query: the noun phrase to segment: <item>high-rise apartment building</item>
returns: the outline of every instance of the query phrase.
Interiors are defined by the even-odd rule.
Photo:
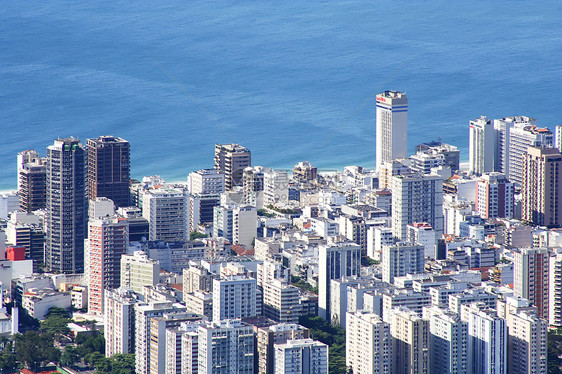
[[[562,125],[557,125],[555,128],[555,146],[561,153],[562,151]]]
[[[461,319],[468,323],[467,355],[468,373],[473,374],[507,374],[507,349],[508,331],[505,319],[498,317],[497,312],[493,309],[486,309],[485,305],[477,303],[461,306]]]
[[[431,307],[433,308],[424,308],[424,317],[430,320],[430,372],[433,374],[464,374],[468,373],[467,362],[467,345],[468,323],[461,320],[458,314],[447,310]]]
[[[250,205],[245,205],[227,204],[214,207],[213,224],[213,237],[217,238],[222,237],[230,241],[235,244],[243,245],[251,249],[253,240],[257,235],[257,212],[256,208]]]
[[[298,323],[301,314],[300,295],[299,289],[292,285],[287,284],[284,280],[274,279],[263,283],[263,311],[264,316],[277,322],[288,323]]]
[[[78,139],[72,138],[61,139],[57,140],[47,148],[46,211],[46,223],[45,260],[47,269],[64,273],[79,273],[84,271],[84,240],[86,228],[85,226],[87,213],[85,182],[85,151]]]
[[[126,354],[134,352],[135,344],[135,312],[134,305],[139,302],[138,296],[133,291],[122,288],[118,288],[114,290],[104,290],[105,297],[104,304],[104,326],[105,348],[106,357],[110,357],[116,354]]]
[[[443,232],[444,225],[443,206],[443,177],[433,174],[426,175],[416,174],[405,174],[392,177],[392,228],[394,236],[401,240],[407,240],[407,225],[416,222],[427,222],[435,231],[438,238]]]
[[[488,173],[494,171],[495,151],[496,142],[495,133],[492,121],[484,116],[482,116],[474,121],[470,121],[469,128],[469,172],[476,175],[480,175],[484,173]]]
[[[248,167],[243,170],[243,182],[242,180],[243,189],[244,203],[254,206],[259,209],[263,208],[264,204],[264,172],[265,168],[261,166],[256,166],[252,167]]]
[[[514,290],[515,294],[530,301],[537,308],[539,317],[548,319],[549,299],[549,258],[550,254],[548,248],[524,248],[513,253],[514,265]]]
[[[225,191],[225,175],[214,169],[203,169],[189,174],[188,178],[189,204],[189,213],[190,211],[189,223],[191,230],[195,231],[198,224],[213,224],[213,211],[214,207],[220,205],[220,194]]]
[[[149,240],[161,240],[170,242],[179,241],[188,241],[190,233],[189,220],[189,205],[187,192],[181,189],[168,186],[159,186],[161,187],[146,190],[143,195],[142,215],[149,221]]]
[[[198,366],[199,338],[198,327],[204,323],[189,323],[183,322],[180,326],[179,330],[183,332],[181,335],[181,374],[193,374],[198,373]],[[168,372],[172,372],[172,370],[168,370]]]
[[[297,181],[306,183],[309,182],[313,182],[317,180],[318,172],[317,167],[312,166],[309,161],[302,161],[293,167],[293,178]]]
[[[185,313],[186,309],[182,304],[169,302],[159,302],[150,300],[146,303],[139,303],[135,304],[135,332],[134,336],[135,342],[135,373],[140,374],[147,374],[150,372],[151,355],[151,318],[158,317],[168,313],[172,314],[179,313]]]
[[[508,372],[516,374],[525,374],[530,373],[534,374],[547,373],[547,340],[548,322],[529,312],[520,312],[507,318],[508,334],[508,345],[507,349],[508,355]]]
[[[536,125],[536,120],[525,116],[516,116],[512,117],[507,117],[494,120],[494,128],[496,135],[495,161],[494,170],[503,174],[509,177],[509,148],[511,131],[517,123],[517,126]]]
[[[22,170],[24,165],[30,163],[44,163],[46,159],[42,159],[37,151],[33,150],[28,150],[17,153],[17,164],[18,184],[17,186],[19,191],[21,188],[21,182],[19,178],[20,173]]]
[[[407,158],[407,127],[408,99],[405,93],[394,91],[384,91],[386,92],[376,95],[376,166],[377,170],[386,162],[390,162],[395,159]]]
[[[503,174],[496,172],[484,174],[477,180],[476,193],[476,209],[482,218],[486,219],[503,218],[513,219],[514,211],[514,199],[515,187]]]
[[[25,247],[26,257],[33,259],[33,271],[36,272],[44,265],[44,256],[45,234],[43,227],[43,221],[40,217],[30,213],[16,211],[10,215],[10,219],[7,223],[6,232],[6,238],[8,243],[14,246]]]
[[[374,373],[387,374],[391,373],[392,348],[392,342],[390,334],[390,325],[382,320],[377,314],[362,311],[358,311],[354,313],[347,313],[346,340],[346,363],[347,367],[352,369],[354,374],[372,374]]]
[[[129,244],[128,221],[116,217],[111,218],[95,219],[90,220],[88,224],[88,239],[86,239],[86,249],[88,281],[88,309],[91,314],[103,315],[104,311],[104,290],[120,288],[121,282],[121,257],[126,253]]]
[[[130,146],[129,142],[121,138],[112,136],[101,136],[95,139],[86,139],[87,161],[87,190],[89,199],[95,199],[98,197],[106,197],[113,200],[117,207],[130,206],[130,192],[129,188],[130,180]]]
[[[225,190],[225,176],[219,170],[211,169],[203,169],[190,173],[188,176],[188,189],[191,194],[210,195],[215,195],[223,193]]]
[[[436,258],[436,252],[437,238],[436,234],[431,225],[425,222],[415,222],[407,226],[407,241],[414,244],[424,245],[424,256],[431,258]]]
[[[338,279],[345,276],[356,276],[360,275],[361,252],[361,247],[354,243],[347,241],[342,241],[338,242],[334,241],[319,246],[319,273],[318,280],[319,300],[318,302],[319,316],[330,322],[330,281],[333,279]]]
[[[256,279],[243,276],[229,276],[224,279],[213,279],[213,321],[219,321],[227,319],[232,319],[248,317],[254,317],[257,315],[256,302]]]
[[[407,274],[418,274],[424,272],[424,246],[419,244],[415,244],[407,242],[399,242],[394,245],[383,246],[382,258],[383,270],[382,279],[384,282],[393,283],[395,277],[405,276]]]
[[[149,327],[150,331],[149,346],[150,354],[149,369],[149,373],[154,374],[158,374],[162,373],[171,374],[181,372],[181,334],[173,334],[172,344],[168,344],[167,334],[169,330],[176,329],[183,323],[196,322],[201,320],[202,316],[187,312],[179,310],[167,312],[159,316],[150,317]],[[173,370],[168,370],[169,366],[173,366]],[[174,359],[169,359],[171,355]],[[166,365],[168,364],[176,364],[174,365]]]
[[[200,326],[198,330],[198,374],[216,374],[221,373],[254,374],[254,349],[255,345],[253,327],[238,320],[225,320],[223,321],[215,321],[207,325]]]
[[[523,159],[522,182],[521,194],[522,192],[521,219],[524,221],[543,226],[552,227],[560,227],[562,224],[562,154],[555,148],[545,148],[529,147]]]
[[[47,168],[45,159],[34,157],[31,160],[19,166],[18,171],[18,193],[20,197],[20,210],[30,213],[30,212],[41,209],[45,209],[46,205],[46,172]],[[21,154],[19,154],[17,159],[19,159]]]
[[[562,327],[562,255],[562,251],[558,250],[553,256],[549,257],[549,314],[548,312],[549,319],[549,323],[551,326]]]
[[[275,170],[266,168],[264,172],[264,205],[277,205],[275,204],[283,205],[287,204],[289,200],[289,179],[287,171],[281,170]]]
[[[235,144],[215,144],[214,168],[225,175],[225,186],[226,190],[231,190],[233,187],[242,185],[243,170],[246,168],[251,166],[251,153],[248,148]]]
[[[310,374],[314,373],[323,374],[328,374],[328,345],[311,339],[299,339],[297,340],[288,340],[285,344],[275,344],[275,374]]]
[[[256,332],[257,336],[258,371],[259,374],[274,373],[274,357],[275,355],[274,344],[285,344],[289,340],[306,339],[310,337],[310,333],[308,329],[300,325],[292,323],[282,323],[271,326],[258,327]]]
[[[444,143],[440,141],[431,141],[433,142],[424,143],[417,145],[415,149],[415,153],[423,153],[434,156],[439,155],[444,155],[444,166],[450,166],[451,170],[454,171],[459,170],[459,166],[460,152],[457,147],[449,144]]]
[[[505,173],[509,180],[519,186],[521,186],[523,182],[524,157],[527,152],[528,147],[552,147],[554,143],[554,138],[552,132],[547,128],[542,128],[526,123],[515,123],[509,134],[508,157],[508,173]]]
[[[415,373],[426,374],[430,373],[429,364],[429,321],[421,318],[418,314],[406,308],[402,309],[398,308],[387,311],[389,312],[385,319],[390,325],[390,331],[392,338],[392,353],[391,360],[392,373]]]

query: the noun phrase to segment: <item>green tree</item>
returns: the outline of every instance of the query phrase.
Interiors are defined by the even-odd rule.
[[[321,317],[315,316],[302,316],[299,320],[300,324],[310,329],[313,338],[329,346],[329,373],[344,374],[347,372],[345,355],[345,330],[339,326],[331,325]]]
[[[106,359],[104,355],[99,352],[95,352],[87,354],[84,357],[84,362],[88,365],[96,367],[102,362]]]
[[[70,335],[70,329],[68,328],[68,324],[71,320],[68,318],[58,314],[54,314],[42,321],[40,326],[39,331],[44,334],[48,334],[54,337],[58,342],[64,336]]]
[[[135,358],[134,354],[129,354],[125,355],[121,354],[116,354],[110,358],[112,373],[123,374],[131,374],[135,372]]]
[[[96,374],[133,374],[135,371],[135,361],[134,354],[129,354],[125,355],[121,354],[117,354],[108,358],[101,356],[97,353],[94,353],[89,356],[91,356],[91,360],[96,369]]]
[[[55,347],[53,337],[47,334],[40,334],[35,331],[27,331],[23,334],[17,334],[15,338],[15,356],[18,361],[25,364],[29,369],[36,370],[45,364],[51,362],[59,362],[61,352]]]
[[[3,348],[0,354],[0,373],[12,373],[17,369],[18,365],[13,349],[13,345],[12,342],[8,342],[3,345]]]
[[[61,365],[66,366],[73,366],[78,363],[82,361],[82,356],[80,351],[78,348],[70,347],[71,346],[67,347],[64,353],[62,353],[60,361]]]
[[[94,332],[92,333],[78,333],[74,342],[78,345],[77,349],[79,349],[82,356],[92,353],[97,352],[105,355],[105,340],[102,334],[98,332]]]
[[[197,232],[191,232],[190,235],[190,240],[194,240],[200,238],[206,238],[207,236],[208,235]]]

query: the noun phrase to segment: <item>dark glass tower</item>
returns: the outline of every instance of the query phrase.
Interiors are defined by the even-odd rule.
[[[129,188],[130,174],[130,146],[129,142],[119,137],[107,136],[101,136],[96,139],[87,139],[86,143],[88,159],[87,162],[87,190],[89,199],[95,199],[98,197],[105,197],[111,199],[117,207],[124,207],[130,205],[130,192]]]
[[[84,245],[85,227],[87,208],[85,196],[85,151],[78,139],[73,138],[57,139],[53,145],[47,148],[46,205],[46,211],[45,264],[49,271],[65,273],[80,273],[84,271]]]

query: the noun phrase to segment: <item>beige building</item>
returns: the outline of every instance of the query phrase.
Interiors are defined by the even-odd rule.
[[[131,289],[139,294],[143,294],[143,287],[147,285],[156,286],[159,282],[159,276],[160,269],[159,262],[151,259],[142,251],[136,251],[131,255],[123,255],[121,258],[121,287]]]
[[[547,321],[527,312],[521,312],[512,316],[507,320],[508,330],[508,346],[507,350],[508,354],[508,372],[516,374],[522,374],[527,373],[532,374],[547,373],[547,335],[548,325]]]
[[[421,318],[417,313],[404,308],[389,310],[385,318],[390,324],[390,331],[392,338],[392,373],[397,373],[425,374],[429,373],[429,321]]]
[[[522,170],[522,212],[521,216],[522,220],[528,222],[538,225],[550,227],[559,227],[562,223],[562,173],[560,170],[562,167],[562,154],[555,148],[545,148],[529,147],[525,155]]]

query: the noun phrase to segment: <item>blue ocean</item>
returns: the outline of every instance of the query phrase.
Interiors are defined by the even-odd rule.
[[[173,1],[111,1],[99,2],[5,1],[0,8],[0,189],[16,188],[16,152],[36,148],[42,155],[55,138],[74,136],[83,140],[101,135],[118,135],[132,142],[132,178],[158,174],[169,180],[183,180],[191,170],[212,167],[213,144],[237,142],[251,148],[254,164],[288,169],[304,159],[323,169],[341,168],[346,165],[375,166],[375,93],[388,89],[405,91],[409,98],[409,146],[437,139],[459,146],[463,160],[467,158],[468,121],[484,114],[492,118],[516,115],[537,117],[539,124],[552,128],[562,122],[562,2],[484,1],[345,1],[313,2],[293,1],[225,2]]]

